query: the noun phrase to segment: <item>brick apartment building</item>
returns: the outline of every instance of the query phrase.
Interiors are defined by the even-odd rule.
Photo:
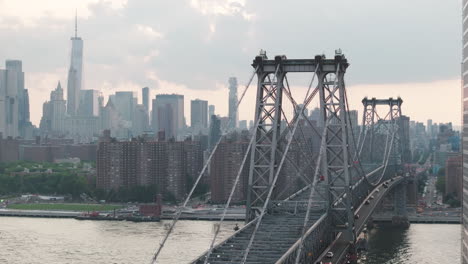
[[[462,197],[462,181],[463,177],[462,170],[462,155],[458,155],[450,157],[446,160],[445,175],[445,193],[446,195],[450,194],[454,194],[459,201]]]
[[[214,155],[210,167],[210,178],[211,200],[215,203],[223,203],[227,201],[234,183],[244,156],[249,144],[248,140],[231,140],[229,141],[224,141],[219,144],[217,150]],[[246,200],[249,172],[249,164],[250,158],[248,158],[244,167],[241,173],[241,175],[235,191],[232,198],[232,202],[241,202]]]
[[[108,190],[139,185],[150,185],[155,184],[161,194],[172,194],[178,201],[185,197],[187,190],[190,186],[187,186],[188,178],[196,178],[201,170],[203,163],[203,156],[199,142],[190,140],[182,141],[156,141],[151,138],[140,137],[129,141],[118,141],[110,137],[109,131],[104,131],[104,135],[99,141],[97,153],[97,187]]]

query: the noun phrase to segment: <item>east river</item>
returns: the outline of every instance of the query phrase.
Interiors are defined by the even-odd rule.
[[[145,223],[94,221],[80,221],[72,219],[54,219],[32,218],[0,217],[0,263],[30,264],[41,263],[106,263],[149,263],[151,258],[168,226],[169,221],[163,221],[159,223]],[[370,264],[425,263],[460,263],[460,225],[453,225],[412,224],[408,230],[394,229],[389,227],[372,229],[369,234],[369,250],[366,263]],[[187,263],[197,257],[208,247],[214,231],[214,222],[200,221],[179,221],[173,234],[167,243],[159,259],[159,263]],[[232,233],[235,222],[227,222],[221,229],[221,239]]]

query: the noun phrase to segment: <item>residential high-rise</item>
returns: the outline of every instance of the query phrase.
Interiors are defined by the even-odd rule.
[[[462,0],[462,20],[463,18],[462,35],[463,44],[462,51],[462,81],[463,89],[462,93],[463,97],[463,136],[462,134],[463,140],[463,153],[468,152],[468,145],[465,141],[467,138],[468,128],[464,127],[468,124],[468,21],[468,0]],[[462,211],[463,215],[462,219],[463,223],[462,240],[462,264],[468,264],[468,210],[464,208],[468,208],[468,168],[468,155],[463,155],[463,202]]]
[[[210,180],[211,200],[215,203],[225,203],[228,199],[245,154],[247,150],[249,141],[248,138],[235,138],[224,140],[218,145],[218,149],[213,156],[213,160],[210,164]],[[248,175],[249,161],[247,161],[241,173],[241,175],[232,198],[232,202],[242,202],[246,200],[248,180]]]
[[[147,112],[149,113],[150,108],[149,104],[150,102],[149,89],[148,87],[144,87],[143,89],[142,87],[142,103],[144,107],[145,107]]]
[[[184,128],[185,124],[184,119],[184,96],[175,94],[161,94],[156,96],[152,103],[152,127],[156,135],[160,131],[165,131],[165,138],[177,138],[179,131]]]
[[[448,157],[445,164],[445,195],[451,196],[457,200],[461,200],[462,194],[462,154],[454,156]]]
[[[215,146],[221,136],[221,121],[217,116],[213,115],[212,114],[210,121],[210,127],[209,134],[208,145],[210,150]]]
[[[201,170],[203,161],[199,142],[187,141],[153,141],[143,137],[129,141],[118,141],[110,137],[110,131],[105,130],[104,135],[99,141],[97,153],[97,172],[96,183],[98,188],[108,190],[139,185],[156,185],[158,191],[167,197],[171,197],[177,200],[180,200],[186,195],[188,180],[196,177]]]
[[[80,92],[82,88],[82,82],[83,60],[83,41],[77,34],[77,17],[75,17],[75,36],[71,38],[72,44],[70,65],[68,74],[67,93],[67,112],[70,116],[74,116],[78,114],[78,111],[80,99]]]
[[[401,148],[402,154],[401,158],[403,163],[410,163],[412,155],[411,156],[410,131],[409,125],[410,123],[410,118],[407,116],[402,115],[397,121],[399,128],[399,136],[402,149]]]
[[[194,132],[198,132],[202,129],[203,129],[207,128],[208,124],[208,101],[200,100],[201,99],[191,100],[191,126],[194,131]]]
[[[238,112],[237,105],[238,101],[237,88],[238,86],[236,77],[230,77],[228,83],[229,81],[229,97],[228,108],[229,106],[228,112],[229,122],[229,129],[237,128],[238,120]]]

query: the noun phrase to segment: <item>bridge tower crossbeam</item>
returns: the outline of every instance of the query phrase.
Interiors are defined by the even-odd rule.
[[[359,153],[360,155],[365,145],[368,145],[368,161],[371,163],[375,162],[375,151],[378,150],[375,139],[377,133],[389,135],[394,135],[392,142],[392,150],[390,154],[390,164],[399,166],[401,163],[401,152],[402,148],[400,140],[400,136],[399,119],[402,115],[401,107],[403,100],[399,97],[395,99],[394,98],[384,99],[369,98],[365,97],[362,101],[364,107],[363,116],[363,124],[360,136],[359,147]],[[379,106],[387,106],[388,108],[384,115],[379,115],[377,107]]]

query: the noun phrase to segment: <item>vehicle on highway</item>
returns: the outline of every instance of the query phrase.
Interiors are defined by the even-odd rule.
[[[333,258],[334,255],[333,252],[329,251],[328,253],[327,251],[326,258]]]
[[[374,196],[370,196],[369,198],[370,200],[374,199]]]
[[[367,199],[365,202],[365,205],[369,205],[370,203],[369,199],[368,201]]]
[[[359,219],[359,214],[357,214],[353,217],[356,219]]]
[[[379,191],[379,189],[377,189],[374,191],[378,193]]]

